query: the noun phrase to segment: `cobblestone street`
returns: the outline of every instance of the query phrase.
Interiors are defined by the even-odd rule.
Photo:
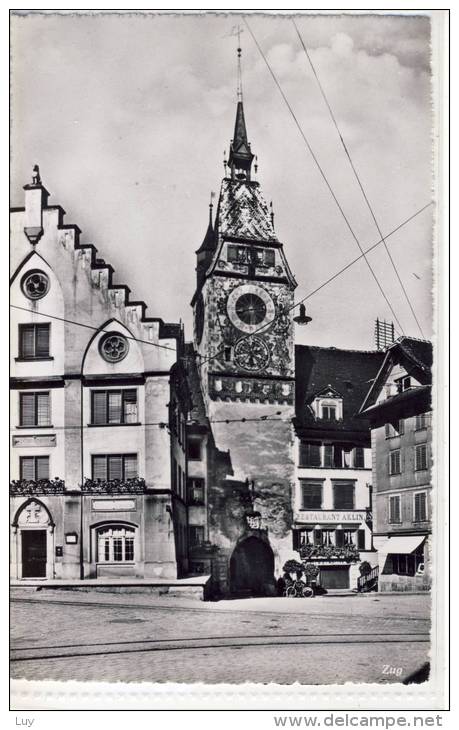
[[[204,603],[183,599],[161,599],[139,594],[76,593],[63,591],[37,592],[25,589],[12,589],[12,677],[38,680],[51,679],[57,680],[181,682],[262,682],[314,684],[356,682],[401,682],[420,669],[429,657],[429,597],[425,595],[377,595],[317,597],[313,599],[254,599]]]

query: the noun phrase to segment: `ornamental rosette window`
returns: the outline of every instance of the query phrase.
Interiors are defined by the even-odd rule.
[[[45,272],[38,270],[34,270],[25,274],[21,282],[21,289],[26,297],[31,300],[37,300],[43,298],[48,293],[50,286],[49,278]]]
[[[111,332],[104,335],[99,342],[99,351],[101,355],[107,362],[112,363],[120,362],[127,356],[129,349],[129,342],[125,336],[116,332]]]

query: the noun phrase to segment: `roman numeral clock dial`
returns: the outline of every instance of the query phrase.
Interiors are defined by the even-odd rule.
[[[227,305],[228,316],[235,329],[249,335],[271,323],[275,317],[275,307],[272,299],[266,290],[259,286],[251,284],[247,284],[238,287],[232,291],[228,298]],[[269,366],[270,354],[268,347],[262,337],[254,335],[250,337],[245,337],[236,342],[234,349],[234,359],[237,366],[250,372],[257,372]]]

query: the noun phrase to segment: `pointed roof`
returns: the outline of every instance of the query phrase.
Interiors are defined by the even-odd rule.
[[[208,227],[205,236],[201,245],[196,252],[197,254],[208,251],[214,251],[216,247],[215,242],[215,232],[212,221],[211,214],[210,217]]]
[[[230,153],[228,162],[231,168],[233,163],[238,167],[249,169],[254,157],[251,151],[247,136],[246,126],[242,99],[237,104],[236,116],[233,139],[230,146]]]

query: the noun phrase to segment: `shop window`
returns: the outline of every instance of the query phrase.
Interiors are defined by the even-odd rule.
[[[113,480],[125,481],[131,479],[137,478],[138,474],[137,459],[137,454],[112,454],[108,455],[92,455],[92,480],[108,481]]]
[[[332,482],[333,493],[334,509],[345,510],[350,510],[354,509],[355,497],[355,486],[354,482],[336,481],[338,482]]]
[[[27,392],[19,394],[20,402],[20,426],[28,427],[45,426],[50,426],[50,396],[49,392]]]
[[[97,531],[97,561],[107,563],[134,562],[135,558],[135,545],[134,547],[135,532],[134,528],[116,525],[105,526]]]
[[[45,479],[49,479],[50,471],[49,464],[50,460],[49,456],[22,456],[20,459],[20,480],[35,481]]]
[[[389,523],[401,523],[401,499],[400,495],[393,495],[389,497]]]
[[[393,554],[390,556],[392,559],[392,572],[399,575],[414,576],[419,570],[421,565],[424,565],[424,548],[420,546],[414,553],[408,554]]]
[[[205,483],[203,478],[190,478],[188,481],[189,488],[188,489],[188,495],[189,503],[195,505],[204,505],[204,487]]]
[[[202,439],[190,436],[187,442],[187,455],[189,460],[197,460],[197,461],[201,460],[201,440]]]
[[[300,480],[302,500],[302,509],[322,509],[322,495],[323,487],[322,482],[313,482],[304,480]]]
[[[423,522],[427,521],[427,496],[426,492],[420,492],[414,494],[414,522]]]
[[[23,324],[19,325],[19,359],[31,359],[36,360],[38,359],[49,358],[50,352],[50,323],[43,324]]]
[[[428,468],[427,461],[427,448],[426,444],[425,444],[415,446],[415,470],[419,471],[420,470],[425,470]]]
[[[389,457],[389,475],[401,474],[401,459],[400,450],[395,450],[390,452]]]
[[[123,390],[98,390],[91,391],[91,425],[117,425],[138,423],[137,402],[137,389],[125,389]]]
[[[300,442],[299,449],[299,467],[321,467],[321,445],[317,443]]]

